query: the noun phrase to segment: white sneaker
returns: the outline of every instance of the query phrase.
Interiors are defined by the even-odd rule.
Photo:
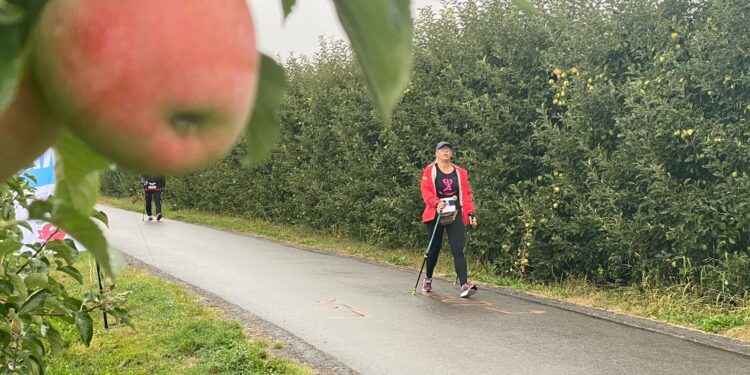
[[[432,279],[433,278],[425,278],[423,284],[422,290],[423,292],[428,293],[432,291],[432,285],[431,287]]]
[[[461,288],[460,297],[463,298],[467,298],[477,292],[477,288],[475,284],[465,283]]]
[[[151,221],[153,221],[153,216],[148,216],[148,220]]]

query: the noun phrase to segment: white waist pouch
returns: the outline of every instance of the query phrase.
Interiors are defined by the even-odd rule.
[[[439,223],[444,226],[452,224],[454,222],[457,215],[456,197],[443,198],[440,200],[446,204],[442,211],[440,212],[439,217]]]

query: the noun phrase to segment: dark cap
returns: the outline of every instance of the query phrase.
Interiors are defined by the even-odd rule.
[[[436,150],[438,150],[446,146],[451,147],[449,148],[453,149],[453,146],[448,142],[444,141],[440,141],[436,146]]]

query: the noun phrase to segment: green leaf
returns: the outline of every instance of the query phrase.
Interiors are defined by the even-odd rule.
[[[22,246],[21,242],[15,239],[6,238],[6,239],[0,241],[0,258],[12,253],[12,252],[20,250]]]
[[[64,273],[72,277],[80,284],[82,284],[83,278],[79,270],[72,266],[69,265],[64,267],[58,268],[59,271]]]
[[[83,312],[77,312],[75,318],[75,324],[79,331],[81,339],[88,348],[92,339],[93,333],[93,321],[89,313]]]
[[[10,25],[19,23],[23,19],[24,15],[24,11],[19,7],[12,4],[6,1],[0,1],[0,25]]]
[[[12,334],[11,327],[10,329],[10,324],[3,320],[4,321],[0,321],[0,333],[5,333],[9,335]]]
[[[533,14],[540,14],[540,11],[528,0],[511,0],[511,2],[525,13],[532,15]]]
[[[24,339],[23,345],[24,349],[28,351],[33,354],[32,358],[41,359],[44,355],[44,347],[43,343],[39,339],[37,335],[27,335]]]
[[[110,162],[95,152],[81,140],[67,131],[55,146],[58,153],[62,174],[58,180],[58,185],[56,189],[56,195],[65,202],[69,203],[77,210],[86,214],[90,213],[98,198],[99,190],[99,175],[98,171],[108,169]]]
[[[36,176],[30,173],[26,172],[22,173],[23,177],[28,179],[34,183],[36,184],[38,181]]]
[[[73,181],[68,179],[59,182],[56,187],[55,194],[58,198],[74,207],[81,213],[91,213],[99,194],[99,179],[97,173],[92,173],[77,181]]]
[[[63,300],[64,305],[69,309],[72,310],[80,310],[83,304],[83,302],[79,299],[71,297],[68,297]]]
[[[25,314],[30,313],[38,307],[41,306],[49,293],[50,292],[44,289],[42,289],[35,292],[29,296],[22,306],[17,315],[21,315]]]
[[[100,264],[106,274],[113,275],[113,270],[106,240],[101,229],[89,216],[85,215],[69,206],[65,204],[57,204],[54,209],[51,217],[49,221],[58,226],[64,231],[80,242],[94,257]]]
[[[58,300],[56,295],[52,294],[46,298],[44,305],[46,311],[52,312],[54,313],[69,314],[74,311],[76,311],[79,309],[71,309],[64,305],[62,301]]]
[[[13,292],[13,285],[9,282],[0,278],[0,293],[3,293],[7,295],[11,295]],[[2,306],[0,306],[0,313],[2,310]]]
[[[52,210],[53,206],[52,202],[45,200],[46,201],[39,200],[35,200],[28,206],[29,219],[34,220],[45,220],[49,219],[49,214]]]
[[[123,324],[127,325],[135,330],[135,325],[128,312],[128,311],[118,307],[116,307],[110,311],[115,318],[119,324]]]
[[[30,354],[26,351],[21,350],[16,352],[19,358],[18,362],[23,364],[26,366],[20,367],[26,371],[23,372],[28,373],[33,375],[37,375],[39,374],[34,374],[32,369],[30,365],[29,364],[32,360],[29,355]]]
[[[30,223],[23,221],[24,222],[19,222],[18,225],[19,226],[26,229],[30,232],[33,232],[33,228],[31,227]]]
[[[14,289],[14,294],[20,297],[19,303],[26,300],[28,296],[28,291],[25,284],[21,278],[17,274],[13,273],[6,273],[6,279],[10,282]]]
[[[265,55],[261,55],[260,79],[256,99],[250,121],[246,129],[246,138],[249,147],[247,161],[251,163],[260,161],[272,151],[278,140],[280,131],[279,124],[276,118],[276,112],[287,90],[287,84],[283,68],[271,58]]]
[[[43,288],[47,287],[49,283],[47,274],[36,272],[30,273],[24,277],[24,283],[28,289],[34,289]]]
[[[44,375],[44,373],[41,369],[43,368],[43,360],[41,356],[37,354],[32,355],[27,353],[27,359],[23,362],[27,367],[28,373],[35,375]],[[35,344],[38,345],[40,344]]]
[[[339,19],[348,36],[354,51],[365,75],[371,95],[383,120],[389,125],[393,108],[401,96],[408,82],[412,66],[412,22],[409,5],[411,1],[403,0],[334,0]]]
[[[84,293],[82,299],[82,303],[85,305],[93,301],[93,302],[97,302],[98,301],[100,296],[98,292],[96,293],[95,293],[91,291]]]
[[[282,6],[284,14],[284,19],[286,19],[292,11],[295,5],[296,1],[297,0],[282,0]]]
[[[48,242],[46,246],[47,250],[54,251],[56,256],[65,260],[67,264],[73,264],[78,254],[78,251],[75,247],[75,243],[70,239],[65,239],[63,240],[57,240]]]
[[[97,219],[108,227],[109,227],[108,217],[107,216],[105,212],[96,210],[91,215],[91,217]]]
[[[64,347],[64,341],[59,332],[50,325],[45,336],[49,342],[53,356],[62,352]]]

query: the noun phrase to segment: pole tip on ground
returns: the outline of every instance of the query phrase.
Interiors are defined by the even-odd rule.
[[[412,291],[411,294],[413,296],[417,295],[416,294],[416,289]]]

